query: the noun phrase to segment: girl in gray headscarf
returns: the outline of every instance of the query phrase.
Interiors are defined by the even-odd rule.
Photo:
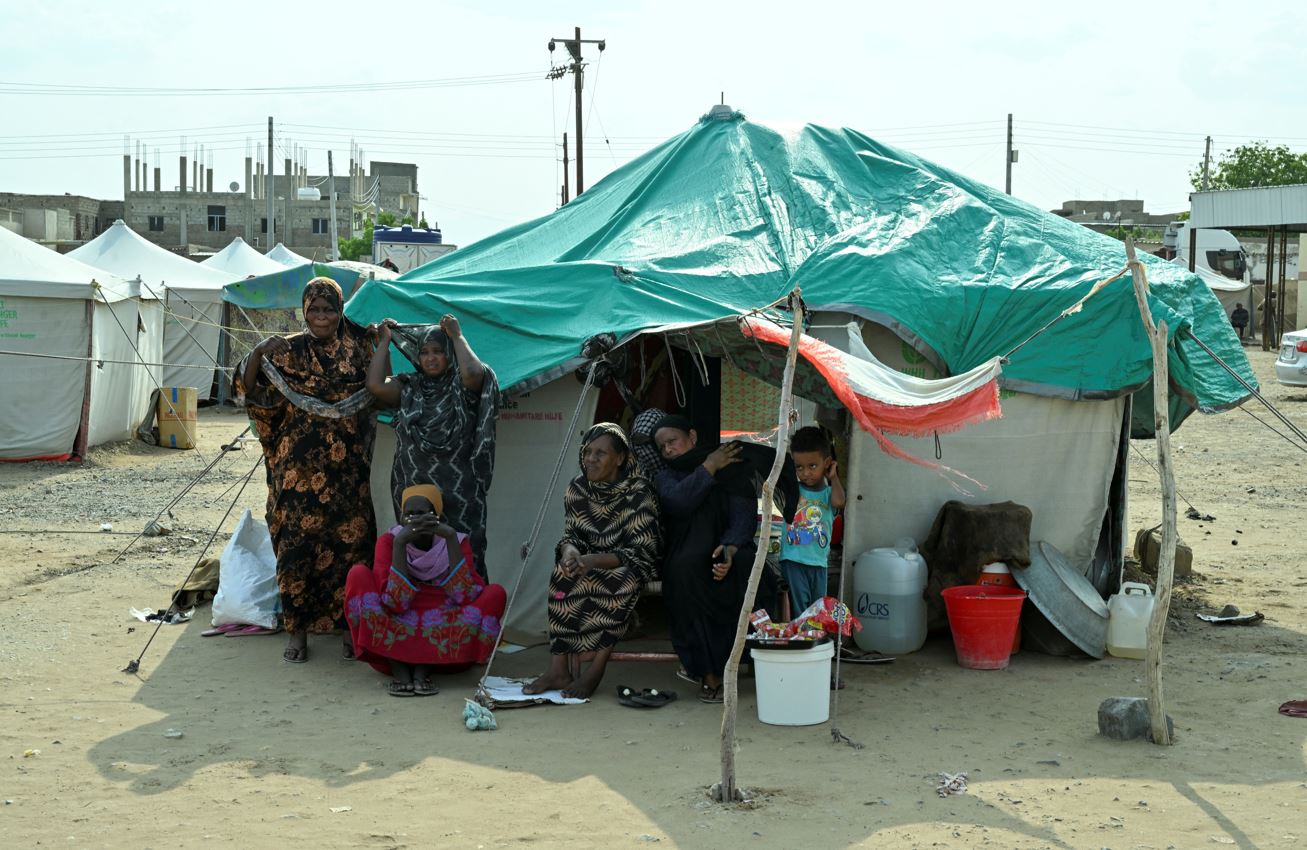
[[[419,482],[432,482],[443,492],[445,520],[457,530],[469,535],[478,573],[486,577],[485,555],[487,511],[486,498],[494,468],[495,430],[500,395],[495,373],[478,359],[463,335],[456,317],[446,314],[437,325],[401,327],[391,318],[381,324],[378,346],[368,369],[367,388],[381,404],[398,409],[393,422],[397,441],[391,484],[397,517],[403,511],[400,502],[404,489]],[[391,374],[389,349],[391,341],[417,369],[413,373]]]

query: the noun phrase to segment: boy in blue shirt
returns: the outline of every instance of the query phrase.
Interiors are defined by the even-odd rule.
[[[821,427],[809,426],[797,430],[792,437],[790,451],[800,485],[800,497],[796,513],[789,523],[780,551],[782,572],[788,585],[792,609],[791,616],[796,617],[813,603],[826,595],[828,562],[832,527],[835,514],[845,506],[845,493],[839,475],[830,440]]]

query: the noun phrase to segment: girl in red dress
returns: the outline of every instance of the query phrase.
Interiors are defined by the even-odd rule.
[[[487,661],[500,631],[507,596],[502,586],[484,583],[477,570],[468,536],[457,532],[442,519],[442,495],[436,486],[428,484],[411,486],[403,492],[401,524],[377,539],[373,566],[355,564],[346,579],[345,608],[356,657],[393,678],[388,693],[400,697],[433,695],[439,690],[431,681],[431,674],[458,672]]]

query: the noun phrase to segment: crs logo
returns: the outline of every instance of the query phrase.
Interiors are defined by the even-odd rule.
[[[861,617],[869,617],[875,619],[887,619],[890,615],[890,608],[889,603],[873,600],[867,592],[859,595],[856,605],[857,614]]]

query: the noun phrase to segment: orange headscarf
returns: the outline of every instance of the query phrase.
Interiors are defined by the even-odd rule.
[[[427,499],[433,506],[437,514],[443,514],[443,498],[440,488],[433,484],[415,484],[404,489],[401,494],[400,507],[401,512],[410,498],[415,496]]]

